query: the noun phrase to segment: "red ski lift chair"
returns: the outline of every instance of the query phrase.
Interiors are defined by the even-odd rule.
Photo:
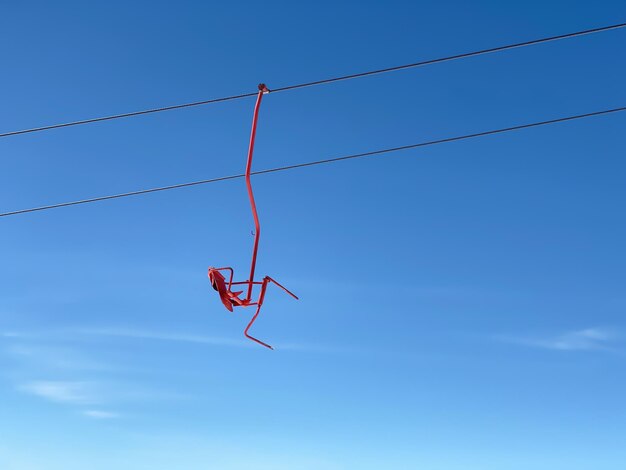
[[[270,92],[264,84],[260,84],[253,116],[252,126],[245,177],[249,199],[255,224],[254,242],[249,279],[245,281],[233,282],[234,270],[230,267],[224,267],[216,268],[211,266],[208,270],[208,277],[212,286],[219,294],[221,300],[226,309],[232,312],[234,307],[247,307],[256,306],[256,311],[244,331],[245,336],[255,342],[270,349],[274,349],[270,345],[248,334],[249,330],[257,318],[262,307],[267,287],[271,282],[279,287],[296,300],[299,298],[268,275],[258,282],[254,280],[257,255],[261,229],[250,179],[253,154],[257,123],[259,110],[263,95]],[[253,301],[253,291],[255,286],[260,286],[259,296]],[[224,275],[223,272],[228,272],[228,281]],[[240,288],[243,290],[232,290]]]

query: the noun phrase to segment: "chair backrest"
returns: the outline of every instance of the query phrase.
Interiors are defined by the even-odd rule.
[[[219,294],[221,300],[224,305],[229,311],[233,312],[233,306],[229,294],[228,289],[226,285],[224,276],[217,270],[209,267],[208,273],[208,277],[210,281],[212,286]]]

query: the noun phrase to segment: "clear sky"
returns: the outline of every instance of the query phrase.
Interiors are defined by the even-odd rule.
[[[257,273],[271,275],[301,296],[297,302],[271,289],[253,334],[277,347],[273,353],[246,340],[241,333],[253,311],[226,312],[205,277],[208,265],[231,265],[244,280],[248,268],[253,226],[242,180],[77,207],[0,219],[0,469],[5,470],[110,470],[229,469],[622,470],[626,459],[626,330],[625,113],[361,160],[255,177],[254,182],[263,228]],[[237,2],[2,2],[0,14],[0,132],[252,91],[260,81],[277,87],[626,21],[626,4],[618,2],[523,1]],[[256,170],[626,105],[626,29],[498,54],[265,97],[261,111],[255,166]],[[0,139],[0,211],[243,172],[254,99],[9,138]]]

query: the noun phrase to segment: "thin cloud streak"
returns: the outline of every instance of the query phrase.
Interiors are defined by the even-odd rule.
[[[78,334],[124,338],[145,339],[160,341],[165,341],[191,343],[205,344],[222,346],[247,347],[251,346],[247,341],[216,337],[187,334],[176,334],[128,329],[110,328],[102,328],[100,329],[81,329],[73,330]]]
[[[34,346],[30,344],[25,344],[21,343],[12,344],[4,350],[7,354],[17,359],[21,362],[39,369],[43,368],[47,370],[77,370],[100,371],[110,371],[115,369],[112,367],[84,357],[80,352],[73,349],[56,347],[50,347]]]
[[[91,418],[100,420],[115,419],[120,417],[119,413],[93,409],[91,410],[86,410],[82,411],[82,415]]]
[[[219,346],[226,346],[244,348],[254,348],[259,347],[247,340],[206,336],[180,333],[176,334],[150,331],[131,329],[107,328],[99,329],[79,329],[74,331],[79,334],[124,338],[145,339],[159,341],[165,341],[201,344]],[[273,344],[278,350],[304,352],[327,353],[355,352],[344,348],[339,348],[323,345],[296,343],[285,343],[283,344],[274,342]]]
[[[82,405],[89,404],[94,404],[98,402],[93,395],[90,385],[85,382],[59,381],[35,381],[18,386],[19,390],[57,403],[74,404]]]
[[[144,330],[133,328],[103,327],[101,328],[72,328],[46,332],[45,335],[34,332],[24,332],[14,331],[0,333],[0,335],[10,339],[36,339],[74,341],[81,336],[97,336],[102,337],[135,339],[218,346],[252,349],[258,346],[248,340],[183,333],[174,333]],[[310,353],[335,354],[348,353],[366,353],[367,351],[348,347],[309,343],[288,342],[282,343],[274,341],[273,345],[277,350]],[[104,366],[97,367],[93,364],[94,368],[106,370]]]
[[[563,351],[582,351],[605,350],[612,350],[611,345],[619,340],[618,335],[614,332],[606,329],[596,328],[589,328],[585,329],[567,332],[556,336],[548,337],[510,337],[502,336],[498,337],[499,340],[507,342],[536,348]]]
[[[7,331],[8,332],[4,332],[0,333],[0,337],[1,336],[5,338],[22,338],[26,337],[22,334],[17,332]]]

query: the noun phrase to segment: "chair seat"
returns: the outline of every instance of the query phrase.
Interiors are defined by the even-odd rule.
[[[244,305],[246,302],[238,297],[243,291],[231,292],[233,291],[227,290],[227,295],[229,296],[229,300],[234,304],[239,305]]]
[[[210,268],[208,276],[212,286],[218,293],[223,304],[229,311],[233,312],[233,306],[245,306],[248,302],[239,298],[239,295],[243,293],[243,291],[233,291],[229,290],[226,284],[224,276],[218,271]]]

